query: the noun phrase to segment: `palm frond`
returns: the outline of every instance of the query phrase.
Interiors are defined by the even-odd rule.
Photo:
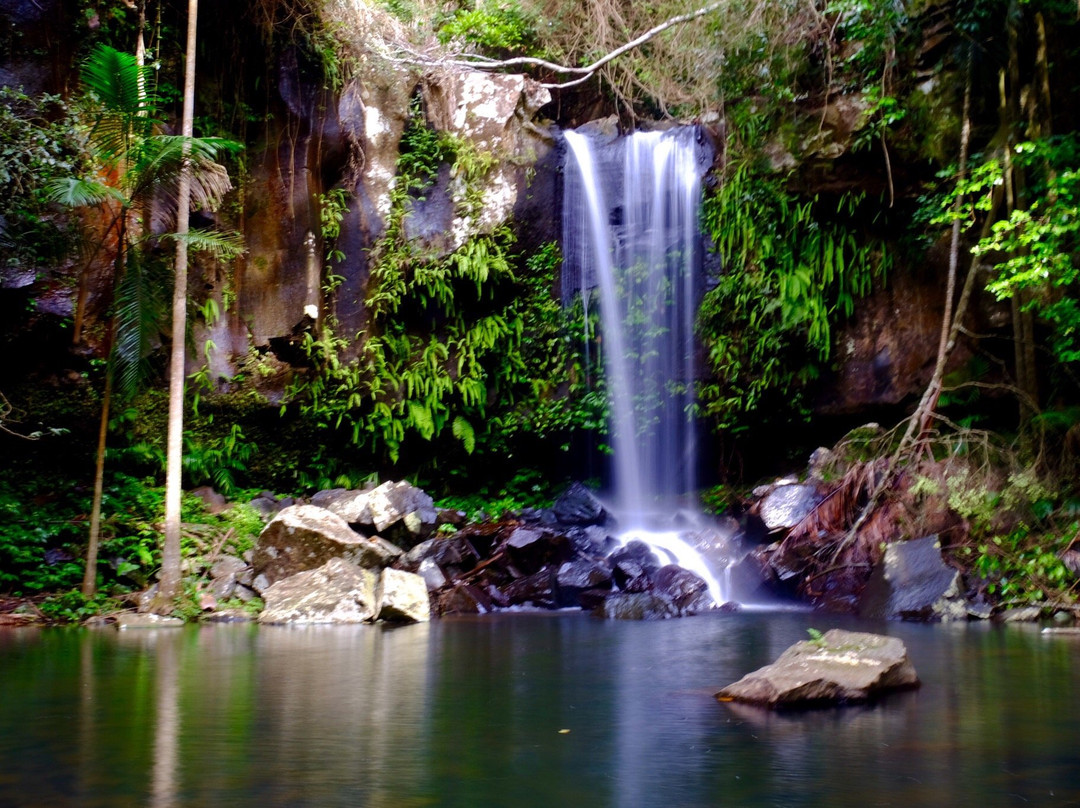
[[[206,252],[218,259],[227,260],[237,257],[246,251],[246,247],[242,233],[235,231],[227,232],[193,229],[186,234],[168,233],[163,238],[186,243],[190,251],[201,251]]]
[[[190,148],[191,172],[191,204],[193,209],[214,210],[232,187],[227,170],[213,159],[218,150],[218,144],[208,143],[208,139],[158,135],[145,140],[132,167],[132,175],[138,178],[131,195],[136,198],[152,194],[161,205],[155,213],[155,225],[167,229],[175,215],[180,172],[183,162],[185,145]]]
[[[132,396],[151,372],[149,358],[157,344],[169,304],[171,281],[166,268],[159,263],[140,260],[138,251],[132,250],[129,255],[125,270],[117,289],[115,304],[115,354],[117,391],[124,396]]]
[[[52,180],[46,187],[46,193],[49,201],[69,207],[81,207],[101,204],[109,200],[119,201],[122,205],[126,201],[121,191],[114,187],[95,181],[69,177]]]
[[[81,78],[84,87],[92,93],[108,112],[125,118],[148,117],[159,106],[157,98],[147,92],[146,88],[151,85],[152,69],[138,66],[134,55],[117,50],[109,46],[99,44],[88,56],[82,67]]]

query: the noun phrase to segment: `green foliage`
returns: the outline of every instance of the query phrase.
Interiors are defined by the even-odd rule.
[[[995,265],[995,276],[987,288],[1000,300],[1023,293],[1026,308],[1036,313],[1049,328],[1051,351],[1056,361],[1065,364],[1080,361],[1080,281],[1080,170],[1073,168],[1080,156],[1080,141],[1074,133],[1068,137],[1021,143],[1015,147],[1017,163],[1041,175],[1041,183],[1031,193],[1032,202],[1026,207],[1013,210],[1009,219],[995,223],[992,235],[979,243],[973,251],[976,255],[995,254],[1003,259]]]
[[[514,239],[507,227],[470,236],[453,249],[408,238],[407,220],[414,202],[430,192],[450,193],[459,221],[453,229],[473,228],[481,210],[484,182],[495,160],[464,141],[428,127],[414,102],[411,121],[402,138],[397,177],[385,233],[369,252],[370,279],[366,301],[370,322],[357,345],[335,333],[336,324],[330,317],[318,334],[305,334],[302,344],[313,370],[298,376],[289,393],[301,417],[319,429],[341,433],[351,445],[368,450],[368,470],[399,462],[406,453],[433,455],[423,466],[447,465],[449,475],[468,454],[497,452],[509,457],[509,446],[519,435],[546,435],[571,426],[564,395],[570,385],[572,344],[560,333],[566,319],[552,293],[559,257],[557,246],[548,245],[526,260],[523,269],[515,269]],[[435,187],[441,168],[448,166],[453,179],[448,190]],[[324,237],[331,242],[338,224],[330,204],[331,215],[324,223]],[[319,477],[356,476],[356,469],[345,467]],[[419,449],[425,442],[438,442],[442,450]]]
[[[831,203],[818,199],[800,199],[787,190],[779,177],[757,174],[744,162],[704,204],[704,223],[724,264],[724,272],[704,298],[699,314],[699,330],[707,351],[709,365],[716,379],[701,386],[699,398],[706,414],[715,418],[721,429],[744,429],[748,419],[766,417],[770,410],[796,419],[808,415],[800,396],[830,357],[833,324],[853,313],[856,300],[870,293],[875,278],[880,278],[890,263],[882,245],[836,222],[854,214],[863,200],[849,195]]]
[[[123,608],[123,604],[115,598],[99,593],[88,599],[77,589],[48,596],[37,608],[50,620],[57,622],[66,622],[77,623],[96,615],[117,611]]]
[[[458,9],[453,16],[438,28],[437,37],[442,44],[458,41],[478,48],[481,52],[496,56],[521,55],[539,56],[537,40],[538,19],[534,14],[527,12],[518,0],[480,0],[471,8]]]
[[[68,225],[51,213],[48,189],[50,183],[79,171],[80,144],[70,112],[59,96],[30,97],[18,88],[0,86],[0,184],[6,191],[0,198],[0,259],[4,266],[37,265],[58,259],[70,249],[72,244]]]

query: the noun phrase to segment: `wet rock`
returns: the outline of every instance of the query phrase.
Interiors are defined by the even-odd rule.
[[[558,566],[572,554],[569,542],[565,536],[544,530],[517,526],[510,534],[505,543],[506,554],[515,567],[527,575],[532,574],[547,566]]]
[[[834,629],[825,633],[821,638],[797,643],[786,650],[777,661],[745,676],[717,693],[719,701],[738,701],[774,708],[789,708],[841,703],[863,702],[889,691],[918,687],[919,680],[902,641],[893,637]]]
[[[777,486],[758,503],[758,512],[762,521],[768,530],[788,529],[798,524],[810,514],[820,501],[820,496],[814,486],[799,484],[786,484]]]
[[[631,593],[619,592],[611,595],[605,599],[599,610],[600,615],[607,619],[632,620],[659,620],[679,617],[679,610],[668,597],[650,592],[639,592]]]
[[[255,575],[253,586],[260,591],[282,579],[303,571],[318,568],[332,558],[341,558],[365,568],[381,568],[389,565],[402,554],[401,549],[377,537],[370,539],[353,531],[341,517],[325,509],[310,505],[295,505],[281,511],[262,531],[255,546],[252,564]]]
[[[577,526],[600,525],[606,520],[607,515],[606,511],[595,494],[582,484],[575,481],[554,503],[553,511],[558,521],[562,524],[570,526]]]
[[[883,560],[873,571],[859,602],[859,612],[862,617],[926,621],[965,620],[968,616],[968,605],[960,592],[960,573],[943,562],[938,536],[929,536],[919,539],[891,544],[886,547]]]
[[[555,573],[549,568],[545,568],[535,573],[521,578],[505,586],[501,590],[510,605],[519,605],[530,603],[535,606],[550,608],[555,605],[554,586]]]
[[[376,573],[339,558],[333,558],[318,568],[303,571],[278,581],[263,591],[263,598],[266,605],[259,617],[259,623],[360,623],[372,621],[378,615],[377,578]]]
[[[566,533],[575,553],[582,556],[594,558],[604,558],[618,546],[618,541],[609,535],[607,530],[600,526],[572,527]]]
[[[580,605],[584,608],[593,608],[599,603],[593,603],[588,606],[580,600],[583,592],[609,592],[612,586],[613,580],[610,570],[599,562],[587,559],[566,562],[559,567],[556,576],[557,599],[560,606]]]
[[[376,532],[404,545],[411,546],[428,537],[435,528],[438,516],[431,497],[421,490],[405,482],[387,482],[373,489],[357,491],[334,490],[317,494],[312,503],[323,503],[322,507],[338,515],[351,525],[370,526]]]
[[[654,592],[671,599],[681,615],[689,615],[708,610],[713,606],[713,600],[708,590],[708,584],[700,575],[679,566],[672,564],[660,568],[653,578]]]
[[[395,622],[422,622],[430,619],[430,603],[427,584],[421,576],[403,571],[389,568],[382,571],[376,593],[379,620]]]
[[[450,589],[440,592],[437,603],[438,612],[445,615],[460,614],[481,614],[491,611],[494,605],[490,595],[480,588],[466,583],[457,583]]]

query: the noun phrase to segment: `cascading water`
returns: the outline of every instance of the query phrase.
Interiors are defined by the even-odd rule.
[[[567,145],[563,224],[563,302],[580,290],[587,314],[593,290],[598,292],[602,330],[601,349],[610,403],[613,461],[611,495],[621,523],[626,526],[621,541],[642,540],[662,557],[703,576],[716,603],[724,602],[726,593],[701,555],[677,530],[657,530],[657,514],[671,515],[681,508],[695,511],[697,453],[693,406],[695,374],[693,324],[700,293],[701,255],[698,217],[702,175],[711,157],[693,126],[661,132],[640,133],[601,144],[573,130],[565,133]]]

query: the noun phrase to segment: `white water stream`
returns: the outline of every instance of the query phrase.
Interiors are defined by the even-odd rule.
[[[657,514],[671,513],[697,492],[697,433],[693,415],[695,368],[694,318],[701,291],[699,215],[702,171],[709,158],[694,127],[683,127],[663,132],[639,133],[602,144],[581,133],[566,131],[567,153],[564,199],[564,300],[579,290],[587,308],[596,289],[602,325],[601,351],[609,395],[613,456],[612,485],[613,509],[626,529],[619,541],[643,540],[660,556],[704,577],[717,604],[727,600],[726,588],[683,531],[650,529]]]

